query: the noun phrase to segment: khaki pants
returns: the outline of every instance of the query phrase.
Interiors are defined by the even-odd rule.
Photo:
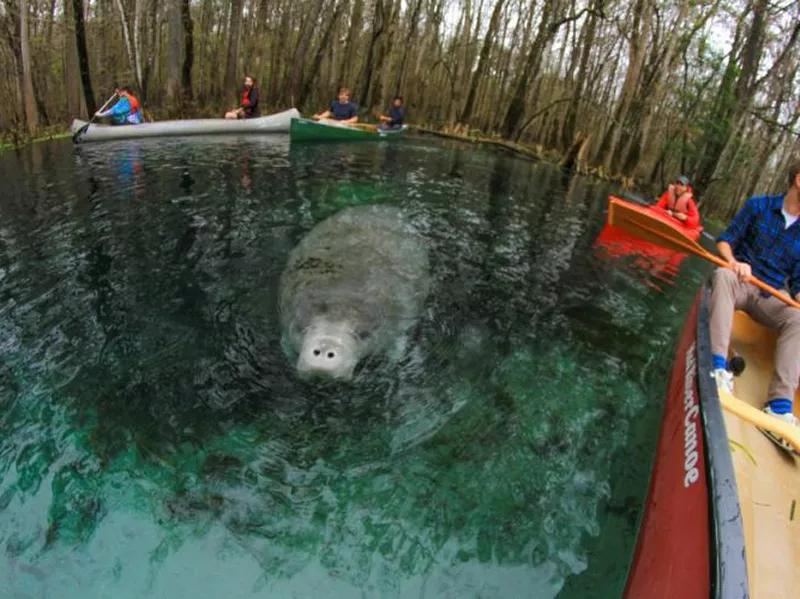
[[[763,297],[759,289],[748,283],[740,282],[733,271],[727,268],[718,268],[713,276],[710,310],[710,328],[712,353],[727,356],[733,324],[734,310],[743,310],[757,322],[775,331],[778,335],[775,359],[775,370],[770,383],[766,400],[784,398],[793,401],[800,374],[800,310],[787,305],[771,295]]]

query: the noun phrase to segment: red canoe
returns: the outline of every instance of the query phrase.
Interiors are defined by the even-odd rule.
[[[602,258],[608,258],[617,260],[628,256],[633,257],[633,270],[649,274],[643,282],[661,292],[661,284],[673,285],[681,264],[689,256],[684,252],[675,251],[637,237],[617,227],[607,223],[594,242],[594,248]],[[656,219],[667,224],[678,233],[695,242],[702,232],[702,227],[695,229],[689,229],[659,209],[630,202],[612,195],[609,199],[609,221],[614,210],[633,211],[650,219]]]
[[[671,599],[786,598],[800,596],[800,485],[797,459],[778,447],[757,427],[777,424],[760,411],[773,370],[776,335],[741,312],[735,314],[730,348],[747,363],[743,373],[734,380],[734,394],[721,397],[711,373],[713,367],[709,323],[709,288],[705,285],[696,297],[679,340],[666,393],[659,436],[644,513],[624,595],[625,599]],[[793,444],[800,449],[797,431],[792,430]],[[800,404],[800,392],[795,397],[795,415]]]
[[[691,228],[686,227],[679,221],[670,216],[665,212],[654,205],[645,206],[611,195],[609,197],[609,215],[618,206],[625,209],[634,211],[652,218],[662,221],[691,240],[697,242],[703,230],[703,227]]]
[[[744,536],[735,476],[723,415],[714,381],[709,375],[712,369],[708,321],[708,294],[705,287],[698,295],[688,317],[678,344],[667,391],[658,444],[643,518],[624,596],[628,599],[696,599],[748,597],[748,581],[744,547]]]

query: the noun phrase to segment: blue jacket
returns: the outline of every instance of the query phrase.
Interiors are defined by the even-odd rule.
[[[100,113],[101,117],[110,116],[115,124],[138,124],[142,123],[142,114],[140,108],[133,112],[131,103],[126,95],[122,95],[110,110]]]

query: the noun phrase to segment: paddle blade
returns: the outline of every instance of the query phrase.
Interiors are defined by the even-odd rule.
[[[695,241],[667,221],[667,215],[662,216],[649,207],[641,207],[611,196],[609,200],[608,223],[644,240],[674,251],[690,253],[709,259],[710,254]]]
[[[365,123],[353,123],[348,126],[356,128],[366,131],[373,132],[377,132],[377,125]]]
[[[90,126],[91,122],[87,122],[86,124],[82,126],[73,134],[72,139],[73,143],[77,143],[80,141],[80,137],[87,131],[89,126]]]

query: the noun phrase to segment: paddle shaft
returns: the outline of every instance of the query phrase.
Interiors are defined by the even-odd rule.
[[[92,122],[97,115],[97,113],[103,112],[115,97],[117,97],[117,93],[115,92],[95,114],[90,118],[90,122]]]
[[[319,119],[312,117],[313,120],[322,121],[333,121],[338,123],[342,126],[355,128],[372,132],[376,132],[378,125],[374,124],[364,123],[340,123],[334,119],[329,118],[323,119]]]
[[[631,234],[674,251],[681,251],[694,254],[720,267],[731,267],[725,260],[712,254],[697,243],[652,215],[642,213],[612,200],[609,205],[609,224],[620,228]],[[723,389],[719,389],[719,396],[722,407],[733,414],[763,430],[768,431],[784,439],[800,453],[800,429],[765,413],[738,399]],[[746,280],[761,289],[770,293],[787,304],[796,308],[800,308],[799,304],[786,295],[756,278],[751,276]]]
[[[103,112],[106,108],[117,95],[116,91],[105,103],[102,107],[91,116],[89,121],[74,133],[72,137],[73,142],[77,142],[81,135],[87,131],[90,125],[94,120],[99,112]]]
[[[669,238],[670,244],[676,245],[683,248],[687,251],[707,260],[720,267],[727,268],[731,266],[723,259],[709,252],[697,243],[687,239]],[[800,309],[800,304],[786,294],[782,292],[753,276],[748,276],[746,281],[764,291],[769,293],[786,304],[795,308]],[[659,237],[664,237],[661,232],[642,223],[636,223],[636,227],[640,227],[650,233]]]
[[[719,390],[719,396],[722,407],[727,411],[752,424],[761,429],[771,432],[784,439],[800,453],[800,429],[763,412],[737,398],[724,390]]]
[[[347,126],[355,127],[363,130],[372,131],[376,131],[377,129],[377,125],[373,124],[365,123],[352,123]]]

